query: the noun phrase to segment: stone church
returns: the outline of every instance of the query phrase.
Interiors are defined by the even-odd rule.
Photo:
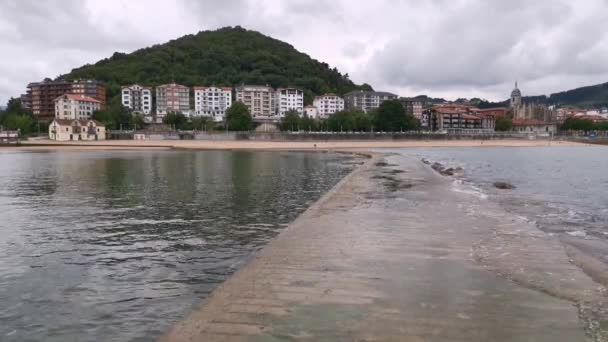
[[[511,94],[511,98],[510,102],[513,119],[520,120],[537,120],[543,122],[556,122],[556,112],[543,104],[527,103],[523,103],[522,94],[516,81],[515,88]]]

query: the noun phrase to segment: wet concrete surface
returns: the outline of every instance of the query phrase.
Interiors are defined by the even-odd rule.
[[[526,223],[519,221],[482,197],[450,190],[451,180],[435,173],[420,161],[399,156],[375,157],[346,178],[263,249],[255,259],[214,291],[210,297],[160,340],[167,341],[581,341],[602,340],[602,324],[584,309],[603,300],[603,289],[572,263],[560,243]]]

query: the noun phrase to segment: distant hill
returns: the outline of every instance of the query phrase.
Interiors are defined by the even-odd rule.
[[[547,100],[548,104],[567,105],[592,106],[608,106],[608,83],[583,87],[567,91],[551,94]]]
[[[109,100],[119,95],[121,85],[138,84],[152,86],[174,82],[190,86],[200,85],[233,86],[244,83],[249,84],[270,85],[276,88],[291,86],[304,89],[306,102],[311,104],[313,96],[329,92],[340,94],[359,89],[372,90],[369,85],[360,86],[353,83],[347,74],[342,74],[337,70],[298,51],[291,45],[256,32],[237,27],[228,27],[213,31],[202,31],[195,35],[188,35],[161,45],[156,45],[127,54],[117,52],[111,57],[100,61],[92,65],[85,65],[59,77],[69,79],[90,78],[100,80],[106,83]]]

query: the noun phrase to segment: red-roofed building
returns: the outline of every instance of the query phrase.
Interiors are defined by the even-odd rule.
[[[80,94],[65,94],[55,99],[55,119],[78,120],[86,120],[90,119],[95,111],[101,110],[102,102],[95,98]]]
[[[425,115],[428,117],[428,121],[430,125],[429,129],[442,131],[455,129],[460,130],[474,129],[479,130],[494,130],[498,111],[485,111],[471,106],[456,104],[449,104],[445,105],[437,105],[426,111]]]

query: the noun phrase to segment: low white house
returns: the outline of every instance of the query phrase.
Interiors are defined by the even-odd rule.
[[[545,122],[539,120],[533,119],[513,119],[513,131],[521,133],[553,133],[557,132],[557,124],[553,123]]]
[[[49,125],[49,139],[59,141],[87,141],[106,140],[106,126],[99,122],[94,120],[77,120],[59,119],[55,118]]]
[[[317,119],[319,118],[319,113],[317,107],[309,105],[304,107],[305,113],[306,116],[310,118]]]

